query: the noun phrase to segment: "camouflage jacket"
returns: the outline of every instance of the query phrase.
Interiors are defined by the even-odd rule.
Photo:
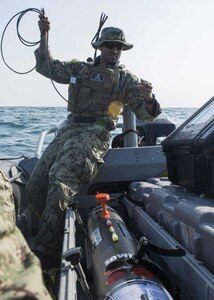
[[[0,299],[4,300],[9,299],[27,299],[50,300],[51,298],[43,283],[41,267],[38,259],[30,250],[22,234],[16,226],[15,217],[15,211],[12,193],[12,188],[8,180],[0,169]]]
[[[93,89],[85,94],[81,92],[74,93],[72,92],[78,84],[78,80],[85,88],[84,91],[89,87],[85,85],[87,81],[85,78],[87,73],[91,76],[89,69],[98,70],[96,75],[99,74],[99,56],[93,66],[92,64],[75,60],[64,62],[54,59],[48,51],[43,54],[41,54],[38,49],[35,52],[37,64],[37,71],[41,74],[59,83],[65,84],[69,84],[68,110],[72,112],[73,114],[78,113],[82,114],[80,108],[79,111],[73,103],[84,102],[84,114],[91,116],[104,118],[105,120],[110,119],[115,125],[117,120],[118,115],[122,113],[123,106],[128,104],[130,108],[134,113],[138,119],[145,121],[151,121],[160,114],[161,110],[158,102],[156,102],[156,108],[154,114],[150,116],[145,107],[144,97],[137,87],[138,79],[137,77],[125,68],[125,66],[121,65],[116,66],[112,72],[118,76],[118,80],[115,80],[113,88],[111,88],[111,92],[106,89],[98,90],[97,101],[92,98],[96,98],[96,88]],[[111,102],[111,114],[106,108]],[[79,97],[79,94],[83,94],[82,99],[72,99]],[[93,99],[86,100],[87,94]],[[97,111],[100,106],[104,105],[104,108]],[[85,105],[88,101],[89,105]],[[94,100],[94,106],[92,105]],[[110,94],[112,94],[112,99]],[[111,99],[106,100],[107,98]]]

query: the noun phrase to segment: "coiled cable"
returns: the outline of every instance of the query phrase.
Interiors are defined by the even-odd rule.
[[[16,27],[17,35],[21,43],[29,47],[35,46],[40,43],[40,40],[35,42],[28,41],[23,38],[20,33],[19,28],[20,22],[22,18],[25,14],[29,12],[33,12],[39,14],[39,15],[44,14],[44,12],[41,8],[41,10],[34,8],[30,8],[23,11],[21,11],[17,13],[9,20],[4,29],[2,34],[0,47],[1,51],[1,56],[3,61],[8,68],[12,71],[18,74],[22,74],[21,75],[30,73],[31,72],[37,67],[37,65],[33,67],[33,68],[29,70],[24,72],[20,72],[15,70],[6,62],[3,51],[3,43],[6,31],[8,27],[14,18],[15,19],[18,15],[18,21],[17,19]]]
[[[3,51],[3,43],[5,35],[5,33],[8,27],[14,18],[15,19],[18,15],[18,19],[16,25],[17,36],[21,43],[28,47],[30,47],[35,46],[39,44],[41,40],[34,42],[28,41],[21,36],[19,29],[19,25],[21,20],[26,13],[31,12],[38,13],[36,14],[45,16],[44,9],[38,10],[40,9],[34,8],[28,8],[28,9],[21,11],[17,13],[9,20],[4,29],[2,35],[0,45],[1,56],[4,63],[10,70],[17,74],[23,75],[31,72],[35,69],[36,69],[39,64],[39,62],[31,69],[27,71],[23,72],[17,71],[14,69],[6,62]],[[98,30],[91,42],[92,44],[94,40],[98,40],[101,29],[106,21],[108,17],[103,12],[100,17],[100,20]],[[51,73],[49,68],[50,78],[51,82],[54,88],[61,98],[67,102],[69,101],[59,92],[54,83],[51,77]],[[96,54],[97,50],[95,50],[94,59],[95,61],[96,57]]]
[[[32,41],[28,41],[21,36],[19,29],[20,22],[24,15],[29,12],[37,13],[40,17],[41,15],[45,16],[44,9],[42,9],[40,10],[36,8],[31,8],[24,10],[17,13],[9,20],[4,29],[2,34],[0,46],[1,52],[1,56],[3,61],[8,68],[15,73],[18,74],[22,75],[27,74],[31,72],[35,69],[36,69],[40,62],[39,62],[31,69],[27,71],[23,72],[16,71],[15,69],[14,69],[6,62],[3,51],[3,43],[5,35],[5,33],[9,25],[12,21],[14,19],[18,16],[18,18],[16,24],[16,30],[18,38],[22,44],[23,44],[28,47],[30,47],[35,46],[39,44],[41,40],[33,42]],[[50,78],[51,82],[55,90],[64,101],[68,102],[68,100],[59,92],[51,78],[51,73],[49,68]]]

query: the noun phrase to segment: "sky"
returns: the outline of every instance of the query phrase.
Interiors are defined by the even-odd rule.
[[[15,14],[30,8],[44,9],[51,23],[51,29],[49,35],[49,46],[53,57],[64,61],[76,58],[84,61],[89,57],[93,57],[95,51],[91,46],[91,41],[97,30],[101,13],[105,13],[108,17],[104,27],[113,26],[124,30],[127,42],[135,44],[132,50],[122,52],[120,61],[133,73],[139,77],[149,81],[153,84],[153,91],[162,107],[200,107],[214,95],[214,0],[208,0],[81,0],[77,1],[67,0],[39,0],[35,1],[29,0],[0,0],[0,7],[1,16],[0,21],[0,33],[1,37],[7,23]],[[50,80],[38,74],[35,70],[25,75],[20,75],[13,72],[6,66],[0,56],[0,80],[1,84],[0,101],[0,106],[66,106],[66,102],[57,94],[52,85]],[[27,47],[21,44],[17,37],[16,27],[17,17],[10,22],[5,32],[2,47],[4,58],[8,65],[20,73],[32,69],[35,65],[34,51],[37,47]],[[38,14],[29,12],[20,21],[19,30],[24,39],[31,41],[39,41]],[[66,98],[68,86],[56,84],[61,94]]]

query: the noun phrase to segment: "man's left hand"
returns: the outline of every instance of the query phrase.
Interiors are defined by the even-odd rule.
[[[153,88],[151,83],[142,79],[141,78],[140,83],[137,84],[137,86],[140,91],[141,92],[142,92],[144,96],[147,101],[151,101],[153,99],[152,90]]]

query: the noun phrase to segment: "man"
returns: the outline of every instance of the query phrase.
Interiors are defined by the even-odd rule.
[[[69,202],[78,191],[80,184],[89,183],[92,177],[96,174],[99,163],[108,150],[110,142],[110,131],[115,129],[118,116],[122,111],[124,105],[128,105],[138,118],[142,120],[152,120],[161,112],[160,106],[152,93],[152,86],[149,82],[141,80],[139,84],[137,78],[122,65],[118,63],[122,52],[130,49],[134,46],[126,41],[122,29],[111,27],[104,28],[98,41],[92,44],[94,48],[100,50],[101,54],[92,64],[75,60],[68,62],[62,62],[51,57],[48,48],[48,32],[50,28],[50,23],[47,17],[42,17],[39,21],[41,37],[40,47],[35,52],[37,63],[37,71],[43,75],[59,83],[69,84],[68,112],[71,112],[64,127],[45,151],[36,167],[28,184],[28,197],[32,204],[33,209],[39,217],[44,209],[41,221],[41,225],[36,239],[34,248],[42,263],[43,268],[48,268],[59,262],[62,244],[65,212]]]
[[[43,284],[41,267],[38,259],[30,250],[22,234],[16,226],[14,203],[12,193],[12,187],[9,181],[0,169],[0,299],[42,299],[52,299]]]

